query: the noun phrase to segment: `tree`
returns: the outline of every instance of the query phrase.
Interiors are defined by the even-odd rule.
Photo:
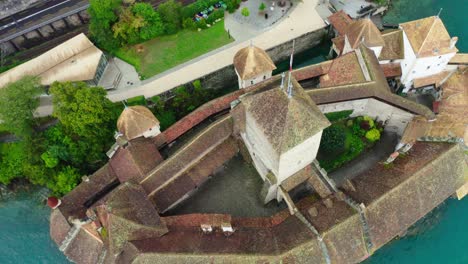
[[[35,124],[34,116],[33,114],[39,105],[39,100],[38,96],[42,91],[38,77],[27,76],[15,82],[11,83],[0,89],[0,118],[7,130],[13,133],[18,137],[23,138],[28,138],[32,136],[33,131],[33,127]]]
[[[250,12],[248,8],[247,7],[243,7],[245,8],[242,8],[241,13],[244,17],[248,17],[250,14]]]
[[[72,83],[70,82],[54,82],[50,88],[50,92],[53,96],[53,105],[54,107],[53,116],[59,119],[64,128],[81,137],[90,138],[104,138],[112,134],[114,127],[115,116],[112,115],[113,111],[113,103],[106,98],[106,91],[101,87],[90,87],[83,82]]]
[[[130,8],[123,8],[119,16],[119,19],[112,27],[114,38],[121,39],[122,44],[134,44],[139,42],[140,38],[139,34],[140,28],[144,27],[148,23],[140,16],[134,14]]]
[[[118,40],[114,38],[112,30],[112,26],[118,19],[116,12],[121,4],[121,0],[90,0],[90,6],[88,9],[90,16],[89,31],[91,36],[94,40],[97,45],[102,48],[110,52],[112,52],[119,48],[120,44]]]
[[[173,34],[177,32],[181,27],[181,10],[182,6],[180,3],[173,0],[170,0],[160,5],[159,6],[157,10],[163,22],[165,30],[165,33],[169,34]]]
[[[55,194],[61,195],[65,194],[69,192],[79,183],[81,176],[81,175],[76,169],[69,166],[65,166],[60,172],[59,171],[55,178],[55,181],[50,183],[48,186],[51,190],[52,189]]]
[[[143,27],[140,28],[139,36],[141,41],[149,40],[156,37],[160,35],[164,32],[164,26],[162,21],[158,12],[156,12],[150,4],[144,3],[136,3],[132,8],[132,12],[137,16],[142,17],[146,23]]]
[[[345,149],[346,134],[344,128],[338,125],[334,124],[324,130],[320,144],[320,150],[327,154],[338,154],[342,153]]]
[[[259,7],[259,9],[260,11],[264,11],[266,7],[265,3],[262,2]]]

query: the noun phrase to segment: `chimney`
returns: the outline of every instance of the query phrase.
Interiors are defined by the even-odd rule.
[[[450,41],[450,49],[454,48],[458,40],[458,37],[452,37]]]

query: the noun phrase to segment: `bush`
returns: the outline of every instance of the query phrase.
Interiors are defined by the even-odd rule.
[[[339,120],[348,118],[353,112],[353,110],[343,110],[345,111],[341,111],[326,113],[325,115],[330,122],[338,121]]]
[[[206,22],[209,24],[213,24],[216,20],[224,17],[224,10],[220,9],[217,10],[213,12],[213,13],[209,15]]]
[[[207,28],[207,23],[205,19],[203,19],[201,20],[196,23],[196,27],[198,28],[205,29]]]
[[[182,25],[184,29],[195,30],[197,27],[197,25],[195,21],[191,18],[188,18],[184,19],[184,20]]]
[[[354,119],[351,129],[354,135],[359,136],[364,136],[366,132],[366,130],[362,129],[360,125],[360,122],[363,122],[356,119],[355,121]]]
[[[193,18],[193,16],[197,13],[202,11],[219,2],[219,0],[199,0],[195,2],[182,8],[181,14],[184,19],[187,18]]]
[[[126,104],[129,106],[141,105],[146,106],[147,104],[146,100],[144,96],[135,96],[137,97],[130,98],[126,100]]]
[[[227,6],[227,9],[229,13],[233,13],[239,8],[241,1],[242,0],[229,0],[225,1],[225,2]]]
[[[368,122],[370,128],[374,128],[375,126],[374,120],[370,117],[369,116],[365,116],[364,115],[363,120]]]
[[[374,142],[379,140],[380,138],[380,133],[378,129],[374,128],[366,132],[365,136],[367,140],[371,141],[369,142]]]
[[[260,11],[264,11],[266,7],[265,3],[262,2],[259,7],[259,9]]]
[[[180,3],[173,0],[168,0],[170,1],[165,2],[160,5],[159,6],[157,10],[164,24],[165,33],[168,34],[175,34],[181,27],[182,16],[181,14],[182,6]]]
[[[241,14],[245,17],[248,17],[250,14],[250,12],[248,8],[246,7],[245,7],[241,10]]]
[[[346,134],[344,128],[335,124],[334,124],[324,130],[323,133],[320,145],[320,150],[328,154],[337,154],[342,153],[345,149]]]

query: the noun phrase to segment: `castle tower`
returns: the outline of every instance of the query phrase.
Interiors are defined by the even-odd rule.
[[[140,137],[150,138],[160,134],[160,126],[158,120],[149,109],[143,106],[131,106],[125,108],[118,119],[117,124],[117,128],[120,133],[124,135],[127,140],[131,140]]]
[[[240,98],[240,102],[233,110],[238,117],[239,133],[245,144],[256,168],[265,183],[262,193],[265,204],[273,199],[282,200],[279,188],[282,182],[312,163],[316,156],[320,143],[322,131],[331,124],[303,89],[297,81],[291,77],[291,81],[278,79],[273,81],[265,82],[265,86],[260,88],[254,92],[246,94]]]
[[[235,54],[234,59],[234,66],[238,79],[239,87],[240,89],[249,87],[258,83],[264,80],[271,78],[272,74],[272,71],[276,69],[276,67],[274,63],[269,56],[265,51],[251,44],[251,45],[240,50]]]
[[[383,47],[385,45],[384,40],[379,30],[373,22],[369,18],[365,18],[353,22],[346,28],[345,32],[345,42],[342,54],[345,54],[354,50],[362,43],[367,47],[373,50],[376,56],[379,57]]]

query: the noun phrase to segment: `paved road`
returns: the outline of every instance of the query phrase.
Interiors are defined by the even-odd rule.
[[[398,138],[396,133],[388,132],[383,132],[381,139],[370,151],[365,153],[344,166],[330,173],[329,175],[335,182],[337,186],[341,186],[346,179],[352,179],[357,176],[361,174],[369,169],[377,163],[386,159],[394,150],[398,142]]]

